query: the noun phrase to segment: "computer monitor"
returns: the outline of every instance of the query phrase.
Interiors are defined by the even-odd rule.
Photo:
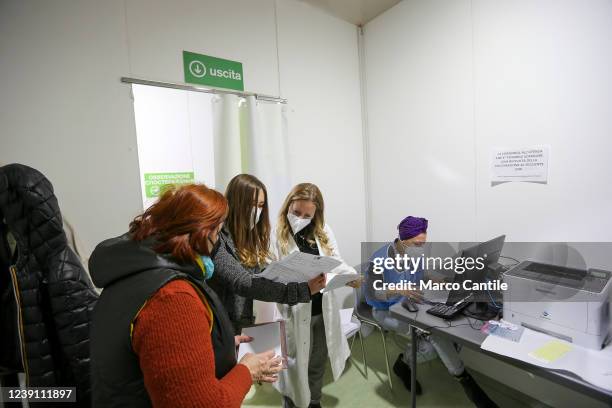
[[[505,235],[501,235],[488,241],[469,247],[460,251],[460,256],[464,258],[481,258],[486,268],[476,269],[478,268],[469,269],[461,274],[455,273],[454,282],[461,284],[461,289],[451,291],[447,301],[447,305],[451,305],[464,298],[471,293],[462,287],[464,281],[469,279],[473,282],[486,282],[486,276],[490,267],[498,262],[505,240]],[[488,299],[483,299],[475,293],[472,299],[476,299],[463,312],[464,315],[481,320],[489,320],[497,315],[497,311],[488,309]]]
[[[461,257],[471,257],[473,258],[482,257],[487,268],[491,265],[497,263],[501,254],[505,240],[505,235],[501,235],[488,241],[480,243],[471,247],[465,249],[461,251]]]

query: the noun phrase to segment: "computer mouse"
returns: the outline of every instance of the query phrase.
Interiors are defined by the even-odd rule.
[[[410,312],[414,313],[418,311],[419,310],[417,306],[414,301],[408,298],[404,298],[402,301],[402,307],[403,307]]]

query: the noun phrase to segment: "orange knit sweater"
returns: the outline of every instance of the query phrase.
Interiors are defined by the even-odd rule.
[[[211,323],[210,313],[195,290],[188,282],[181,280],[174,280],[162,287],[146,304],[139,314],[135,323],[132,340],[133,349],[138,356],[146,388],[154,407],[208,407],[223,408],[239,407],[252,384],[250,373],[246,366],[238,364],[224,377],[218,380],[215,376],[215,363],[210,333]]]

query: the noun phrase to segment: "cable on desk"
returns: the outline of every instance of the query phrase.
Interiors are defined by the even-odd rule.
[[[443,320],[446,324],[446,326],[428,326],[422,329],[418,328],[416,329],[423,331],[427,331],[434,328],[440,328],[442,329],[458,327],[463,326],[467,326],[469,325],[472,329],[476,331],[480,331],[480,328],[486,323],[482,322],[479,326],[475,327],[470,317],[465,316],[468,322],[468,323],[457,324],[455,325],[450,321]],[[419,311],[415,312],[414,320],[415,319],[416,320],[418,316]]]
[[[474,327],[474,326],[470,318],[470,317],[465,316],[468,321],[468,323],[473,330],[480,331],[480,330],[485,323],[483,321],[478,327]]]
[[[427,326],[426,328],[422,329],[415,327],[417,329],[423,331],[427,331],[432,328],[447,328],[451,327],[451,323],[449,321],[443,320],[447,325],[448,326]],[[414,320],[417,320],[418,316],[420,310],[417,310],[414,315]]]
[[[517,265],[521,262],[515,258],[507,256],[499,255],[499,258],[502,258],[511,260],[517,263],[513,264],[515,265],[510,265],[513,266]]]
[[[502,306],[497,304],[494,300],[488,287],[487,288],[487,293],[490,300],[492,304],[498,311],[504,307]],[[489,279],[487,279],[487,282],[491,282],[491,280]]]

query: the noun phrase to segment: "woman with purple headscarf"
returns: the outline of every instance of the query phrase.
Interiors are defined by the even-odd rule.
[[[390,243],[378,249],[371,257],[367,273],[365,287],[366,301],[372,308],[374,318],[380,325],[389,330],[404,334],[409,333],[409,325],[391,316],[389,312],[389,307],[405,298],[409,299],[413,307],[418,308],[413,302],[419,302],[422,298],[421,292],[417,290],[375,290],[373,282],[381,280],[385,283],[398,283],[403,281],[416,283],[424,279],[424,272],[422,267],[415,270],[401,269],[398,265],[388,268],[384,265],[377,265],[379,269],[375,272],[375,259],[381,259],[407,256],[411,258],[422,256],[423,252],[422,247],[427,239],[428,220],[424,218],[409,216],[401,221],[398,226],[398,236]],[[453,343],[438,336],[430,335],[426,337],[420,337],[418,347],[426,353],[431,354],[435,351],[447,369],[460,383],[469,399],[479,408],[493,408],[497,406],[485,393],[466,370]],[[393,371],[400,378],[407,389],[411,390],[410,349],[400,354],[394,364]],[[417,381],[415,393],[422,394],[422,388]]]
[[[412,242],[418,237],[417,241],[424,241],[426,237],[428,225],[428,220],[424,218],[409,216],[402,220],[398,226],[399,235],[399,239],[402,241],[414,240]]]

